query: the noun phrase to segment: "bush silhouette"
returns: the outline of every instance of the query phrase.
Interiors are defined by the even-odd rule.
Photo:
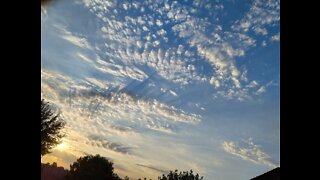
[[[91,156],[93,155],[87,155],[89,156],[81,157],[75,162],[71,165],[70,166],[70,170],[66,177],[64,178],[67,180],[121,180],[118,176],[118,175],[113,172],[114,168],[113,167],[113,163],[108,160],[104,157],[102,157],[99,155]]]
[[[173,171],[175,172],[171,171],[170,170],[169,174],[165,175],[163,173],[162,177],[158,177],[158,180],[203,180],[203,177],[200,177],[198,173],[194,175],[192,170],[189,171],[191,172],[185,171],[178,173],[178,170]]]
[[[60,117],[59,114],[54,114],[54,113],[50,107],[48,102],[45,102],[42,98],[41,103],[41,156],[51,152],[50,151],[51,149],[58,144],[61,143],[61,139],[64,135],[59,131],[64,127],[65,123]]]

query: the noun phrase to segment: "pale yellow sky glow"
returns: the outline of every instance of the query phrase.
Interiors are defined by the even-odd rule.
[[[67,147],[66,143],[63,142],[59,144],[59,146],[58,144],[56,148],[60,150],[64,151]]]

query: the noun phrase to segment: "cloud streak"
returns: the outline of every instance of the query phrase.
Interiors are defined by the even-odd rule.
[[[131,148],[129,147],[127,147],[119,143],[111,142],[109,140],[105,139],[98,135],[89,135],[88,137],[89,141],[88,144],[99,147],[107,148],[106,149],[121,153],[125,154],[129,154]]]
[[[150,165],[136,164],[138,166],[150,169],[157,172],[164,174],[169,173],[167,172],[169,171],[165,170],[151,166]]]

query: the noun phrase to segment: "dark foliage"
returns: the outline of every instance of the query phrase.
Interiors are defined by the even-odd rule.
[[[60,130],[64,127],[65,123],[60,117],[59,114],[54,114],[54,113],[50,107],[48,102],[45,102],[42,98],[41,103],[41,156],[46,155],[44,154],[50,153],[50,150],[58,144],[61,143],[61,138],[65,135],[60,132]]]
[[[194,175],[192,170],[189,171],[191,172],[185,171],[178,173],[178,170],[173,171],[175,172],[171,171],[168,175],[164,175],[163,173],[162,177],[158,177],[158,180],[203,180],[203,177],[200,177],[198,173]]]
[[[51,2],[53,0],[41,0],[41,5],[44,5]]]
[[[89,156],[81,157],[75,162],[71,165],[70,166],[70,170],[68,174],[65,178],[67,180],[121,180],[118,176],[118,175],[113,172],[114,168],[113,167],[113,163],[109,161],[105,158],[98,155],[93,156],[91,155],[87,155]]]

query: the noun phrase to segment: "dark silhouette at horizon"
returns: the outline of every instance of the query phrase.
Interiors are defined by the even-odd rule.
[[[250,180],[280,180],[280,167],[278,167],[274,169],[263,174],[253,178]]]

